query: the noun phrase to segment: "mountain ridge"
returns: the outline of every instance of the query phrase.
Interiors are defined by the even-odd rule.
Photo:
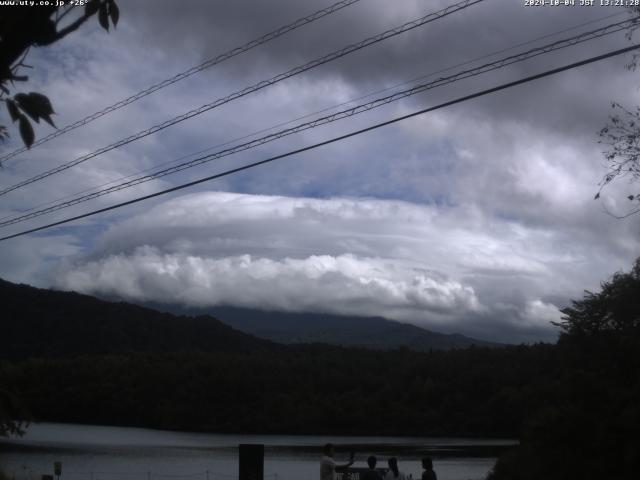
[[[498,347],[504,344],[476,339],[459,334],[446,334],[377,316],[373,317],[347,316],[310,312],[300,313],[271,311],[229,306],[222,306],[207,308],[192,308],[152,303],[146,303],[151,308],[172,313],[189,315],[204,314],[211,315],[237,330],[265,339],[284,344],[306,344],[321,343],[346,347],[359,347],[384,350],[406,347],[416,351],[443,350],[457,348],[467,348],[473,345],[480,347]]]
[[[187,317],[164,313],[134,304],[108,301],[80,293],[38,288],[22,284],[16,284],[0,279],[0,302],[3,312],[0,322],[0,358],[11,360],[34,357],[73,357],[86,354],[116,354],[136,352],[158,353],[200,351],[204,352],[221,351],[248,351],[275,350],[284,346],[240,332],[212,317],[207,316]]]
[[[155,305],[139,305],[114,299],[106,299],[78,293],[32,287],[28,285],[16,284],[0,279],[0,303],[4,310],[0,324],[0,359],[14,359],[37,357],[73,357],[85,354],[122,354],[134,352],[159,353],[173,352],[258,351],[279,349],[298,344],[323,344],[335,346],[388,350],[405,347],[417,351],[442,350],[466,348],[472,345],[483,347],[500,345],[468,338],[461,335],[447,335],[377,317],[350,317],[324,314],[271,312],[233,307],[220,307],[205,310]]]

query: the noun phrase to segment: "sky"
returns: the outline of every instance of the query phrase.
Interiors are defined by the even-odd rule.
[[[640,251],[640,215],[620,220],[611,215],[629,211],[627,196],[636,187],[626,180],[615,182],[594,200],[607,166],[597,132],[607,123],[613,100],[634,109],[640,102],[638,73],[625,68],[632,55],[627,54],[441,109],[236,174],[34,234],[0,242],[0,277],[11,281],[138,302],[154,302],[201,307],[228,305],[280,311],[382,316],[437,331],[508,343],[555,341],[562,309],[619,270],[629,270]],[[487,0],[273,85],[0,197],[0,218],[10,218],[29,209],[170,162],[194,158],[199,151],[212,152],[415,85],[479,65],[628,18],[624,8],[608,6],[526,6],[524,0]],[[33,48],[28,57],[30,81],[15,90],[44,92],[54,104],[56,125],[64,126],[102,109],[145,88],[331,4],[331,0],[154,1],[120,1],[120,23],[107,34],[94,18],[79,30],[51,47]],[[7,187],[152,126],[339,49],[451,5],[454,1],[398,0],[364,0],[195,75],[7,161],[0,173],[0,187]],[[494,86],[630,45],[623,31],[406,98],[360,115],[290,136],[179,173],[0,230],[5,235],[77,215],[300,148]],[[14,129],[12,138],[0,147],[1,154],[22,146]],[[36,126],[37,139],[53,131],[45,124]],[[11,122],[2,110],[0,124]]]

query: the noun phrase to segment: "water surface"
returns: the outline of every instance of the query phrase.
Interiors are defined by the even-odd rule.
[[[346,450],[354,450],[356,454],[356,465],[364,467],[367,456],[375,453],[383,465],[389,456],[397,456],[401,470],[419,480],[421,472],[419,459],[425,454],[432,455],[439,480],[483,479],[492,467],[499,451],[515,443],[511,440],[413,437],[350,437],[263,435],[233,435],[178,432],[133,428],[44,423],[31,425],[25,436],[19,439],[0,440],[0,467],[17,480],[40,480],[41,474],[53,474],[53,462],[61,461],[63,466],[62,480],[231,480],[238,475],[237,445],[243,443],[265,444],[265,480],[317,480],[319,476],[319,461],[322,446],[330,441],[338,447],[337,462],[347,459]]]

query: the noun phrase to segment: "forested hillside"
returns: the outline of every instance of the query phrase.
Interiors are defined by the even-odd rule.
[[[615,274],[598,293],[589,293],[565,310],[560,343],[417,353],[406,348],[382,351],[321,345],[280,346],[236,332],[210,318],[189,320],[170,316],[144,317],[151,311],[125,305],[109,304],[76,294],[65,309],[49,312],[53,292],[26,290],[32,297],[3,298],[11,315],[2,317],[3,350],[12,352],[0,363],[0,393],[10,392],[21,408],[1,412],[29,410],[32,419],[222,432],[340,434],[457,435],[519,437],[522,445],[500,458],[492,476],[494,480],[634,478],[640,468],[640,319],[640,260],[630,273]],[[73,342],[57,343],[56,328],[70,318],[77,318],[78,331]],[[20,319],[20,301],[41,310],[45,331],[37,331],[38,324]],[[180,336],[180,322],[206,322],[208,336]],[[7,334],[25,336],[18,349],[10,344]],[[116,324],[110,324],[105,318],[121,313]],[[142,319],[139,326],[129,312],[139,312]],[[174,334],[175,343],[156,340]],[[105,330],[104,325],[118,325],[115,331]],[[91,305],[101,305],[102,313],[95,311]],[[112,342],[125,346],[114,350]],[[91,311],[95,317],[80,318]]]
[[[177,316],[121,302],[106,302],[90,296],[75,293],[41,289],[0,280],[0,304],[2,308],[0,319],[0,358],[11,359],[20,359],[32,357],[73,357],[79,355],[135,352],[224,351],[257,351],[278,348],[276,344],[247,335],[228,326],[209,316],[193,317]]]
[[[488,348],[422,353],[403,348],[384,351],[316,345],[285,346],[254,338],[224,325],[211,317],[180,317],[124,303],[105,302],[89,296],[40,289],[2,282],[0,290],[6,314],[0,321],[1,380],[28,406],[34,419],[229,432],[333,433],[516,436],[525,411],[540,402],[544,379],[554,364],[552,346]]]
[[[427,354],[402,350],[383,352],[322,346],[293,347],[282,351],[197,353],[137,353],[114,355],[89,355],[68,359],[35,359],[2,364],[2,381],[9,385],[30,408],[33,417],[39,420],[142,426],[155,428],[222,432],[432,435],[517,436],[523,418],[529,411],[543,405],[553,386],[548,384],[548,375],[557,361],[552,346],[514,347],[503,349],[475,349]]]

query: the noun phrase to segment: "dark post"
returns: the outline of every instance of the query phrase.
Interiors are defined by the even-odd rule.
[[[239,480],[264,480],[264,445],[260,444],[239,444]]]

